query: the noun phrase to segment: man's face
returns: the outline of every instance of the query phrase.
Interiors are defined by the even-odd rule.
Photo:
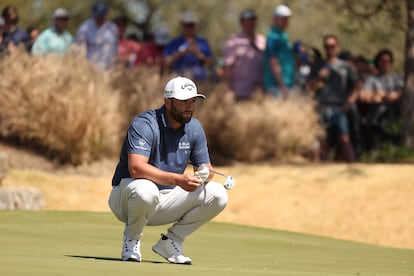
[[[56,18],[54,22],[55,23],[55,27],[58,31],[62,31],[66,30],[68,22],[68,18]]]
[[[326,38],[323,45],[326,53],[327,58],[336,56],[339,52],[340,48],[338,42],[335,38],[331,37],[327,37],[329,38]]]
[[[94,17],[96,24],[99,26],[103,25],[106,21],[107,20],[107,16],[103,17]]]
[[[275,17],[274,18],[274,22],[277,27],[283,30],[287,28],[289,20],[289,17],[285,17],[277,16]]]
[[[184,124],[190,121],[192,117],[195,107],[196,98],[190,98],[192,99],[185,100],[169,99],[170,102],[169,109],[171,117],[176,121],[182,124]]]
[[[196,24],[194,23],[181,23],[181,27],[183,35],[186,36],[193,36],[195,34]]]
[[[392,70],[392,60],[391,56],[387,54],[382,54],[378,61],[378,63],[380,72],[385,73],[390,73]]]
[[[254,18],[250,19],[244,19],[240,20],[240,23],[244,32],[249,33],[254,32],[256,27],[256,19],[252,19]]]

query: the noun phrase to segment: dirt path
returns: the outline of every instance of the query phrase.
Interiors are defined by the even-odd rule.
[[[364,164],[348,165],[328,165],[238,165],[231,167],[218,167],[217,170],[233,175],[237,182],[234,190],[229,191],[230,205],[214,220],[308,233],[390,246],[414,248],[414,165],[368,165]],[[91,166],[75,168],[57,168],[51,165],[36,168],[36,158],[31,157],[32,165],[29,170],[22,167],[15,167],[3,182],[3,187],[18,186],[28,186],[35,187],[42,191],[46,201],[45,210],[75,210],[108,211],[107,198],[111,188],[110,182],[115,161],[108,160]],[[215,180],[220,182],[224,179],[216,175]]]

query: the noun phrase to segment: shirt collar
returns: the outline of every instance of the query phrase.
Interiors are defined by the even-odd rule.
[[[277,25],[272,25],[272,31],[274,32],[283,33],[283,30],[276,26]]]
[[[165,129],[167,129],[172,132],[177,132],[181,131],[185,132],[185,131],[187,128],[187,124],[183,124],[185,125],[176,131],[173,131],[170,126],[166,117],[166,113],[165,106],[164,104],[158,111],[160,112],[157,112],[157,119],[160,125]]]

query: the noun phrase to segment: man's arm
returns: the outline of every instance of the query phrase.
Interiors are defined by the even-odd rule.
[[[358,99],[359,93],[357,85],[357,76],[356,71],[348,66],[348,73],[347,78],[348,76],[348,82],[352,89],[350,94],[347,98],[345,103],[342,105],[341,109],[344,111],[348,111],[356,101]]]
[[[31,51],[31,55],[35,56],[39,56],[45,54],[46,52],[46,48],[45,33],[41,33],[36,39],[33,44]]]
[[[201,181],[199,177],[194,175],[186,174],[179,174],[171,172],[164,171],[148,163],[148,157],[142,155],[136,154],[128,154],[128,162],[129,172],[132,178],[141,178],[148,179],[156,183],[163,183],[178,186],[185,190],[190,192],[196,190],[197,187],[201,185]]]
[[[276,57],[270,57],[269,61],[270,67],[272,71],[274,77],[280,88],[282,93],[283,93],[284,98],[287,98],[288,96],[288,89],[283,80],[282,75],[282,69],[278,60]]]
[[[174,62],[178,60],[183,57],[186,53],[188,51],[184,50],[177,50],[179,51],[175,51],[175,52],[164,56],[165,58],[165,66],[168,66],[166,67],[171,68]]]

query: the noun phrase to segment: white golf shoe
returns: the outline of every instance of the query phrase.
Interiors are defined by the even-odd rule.
[[[161,238],[152,248],[153,251],[161,256],[167,260],[168,262],[178,264],[185,264],[189,265],[191,264],[191,260],[190,258],[183,255],[183,252],[181,242],[176,241],[169,238],[165,235],[161,234]]]
[[[122,255],[122,260],[125,261],[132,261],[141,262],[140,244],[140,240],[133,239],[129,239],[124,237],[124,241]]]

